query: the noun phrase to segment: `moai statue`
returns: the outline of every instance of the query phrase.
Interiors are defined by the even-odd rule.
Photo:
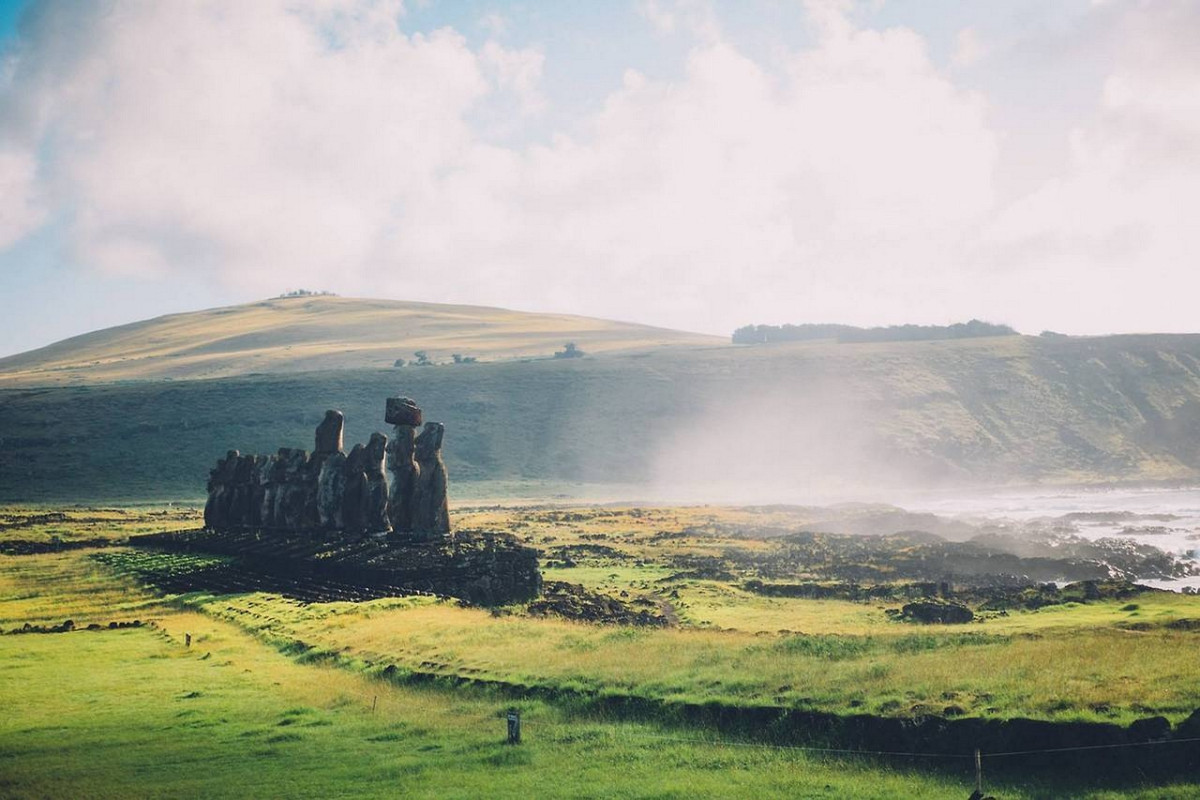
[[[320,467],[317,480],[317,504],[318,526],[323,530],[340,530],[344,527],[343,516],[343,505],[346,482],[346,470],[347,456],[343,453],[337,452],[325,457]]]
[[[280,489],[283,473],[283,468],[277,455],[263,457],[264,461],[260,468],[260,481],[262,485],[262,497],[259,514],[260,526],[265,529],[270,529],[276,527],[275,515],[276,499]]]
[[[323,530],[333,529],[341,525],[333,525],[340,517],[341,508],[340,485],[344,458],[342,454],[344,422],[344,416],[341,411],[327,410],[315,433],[315,449],[306,467],[306,477],[305,520],[307,528]]]
[[[305,476],[308,454],[305,450],[296,448],[280,448],[278,452],[278,462],[272,476],[278,481],[274,504],[274,527],[292,531],[303,529],[305,520],[304,515],[306,500]]]
[[[368,491],[368,480],[366,472],[367,453],[363,444],[356,444],[347,455],[344,467],[342,506],[342,514],[343,528],[347,533],[356,534],[362,533],[366,527],[365,515],[366,499]]]
[[[252,457],[253,461],[250,478],[249,505],[247,512],[247,525],[253,529],[260,529],[263,525],[262,512],[263,502],[270,471],[270,456],[256,455]]]
[[[240,454],[237,450],[229,450],[224,459],[219,460],[211,472],[207,486],[208,496],[204,512],[205,526],[212,530],[222,530],[228,528],[228,514],[235,472]]]
[[[323,420],[318,426],[315,433],[315,443],[314,456],[323,456],[342,452],[343,446],[344,416],[341,411],[333,410],[327,410]]]
[[[444,435],[444,426],[440,423],[425,423],[423,432],[415,439],[415,456],[419,469],[416,486],[414,493],[412,530],[415,539],[429,541],[444,538],[450,531],[447,491],[447,474],[441,455],[441,448]]]
[[[388,468],[392,474],[388,511],[392,529],[399,533],[409,533],[413,528],[413,507],[414,493],[419,474],[419,467],[414,458],[416,430],[422,423],[422,410],[409,398],[394,397],[386,399],[385,422],[394,425],[394,434],[388,453]]]
[[[232,486],[229,495],[229,506],[227,524],[229,528],[241,528],[249,525],[252,488],[251,482],[255,457],[251,455],[242,455],[237,458],[234,468]]]
[[[364,473],[366,478],[364,516],[364,528],[369,533],[387,533],[391,528],[389,521],[388,506],[389,497],[387,476],[385,470],[385,459],[388,441],[387,437],[379,433],[373,433],[364,450]]]

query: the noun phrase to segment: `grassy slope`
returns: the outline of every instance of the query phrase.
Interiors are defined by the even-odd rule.
[[[792,750],[704,742],[712,733],[591,719],[539,701],[521,701],[526,743],[517,749],[501,745],[505,700],[482,691],[401,688],[360,673],[371,648],[390,642],[400,663],[420,656],[475,662],[485,676],[501,649],[524,652],[522,678],[536,680],[573,659],[594,669],[596,680],[615,686],[651,675],[655,687],[668,688],[691,673],[741,699],[767,660],[748,658],[752,647],[771,654],[773,681],[813,681],[814,688],[858,665],[835,649],[777,647],[794,639],[756,637],[753,644],[729,633],[669,631],[635,631],[543,621],[485,618],[469,609],[400,600],[301,607],[264,594],[218,599],[189,598],[210,613],[192,614],[96,567],[85,551],[53,556],[0,557],[0,628],[40,619],[46,609],[28,594],[63,595],[78,622],[151,618],[156,628],[0,637],[0,685],[4,686],[5,712],[0,718],[0,795],[13,798],[272,797],[525,797],[551,794],[557,797],[961,797],[971,787],[969,762],[827,760]],[[1106,786],[1107,778],[1074,767],[1061,769],[1049,785],[1046,773],[1032,774],[1022,761],[988,761],[988,787],[1002,797],[1179,798],[1194,796],[1195,784]],[[1009,646],[947,647],[959,676],[989,677],[975,660],[981,651]],[[297,633],[318,635],[318,649],[294,660],[264,643],[273,641],[284,650]],[[341,668],[329,667],[318,654],[336,650]],[[927,664],[932,653],[912,653],[914,669]],[[605,663],[620,658],[626,670],[611,674]],[[194,636],[192,649],[182,646],[185,631]]]
[[[0,630],[72,620],[78,625],[158,616],[184,604],[283,645],[304,642],[309,649],[380,669],[388,663],[410,670],[571,690],[598,689],[665,699],[754,705],[775,704],[845,714],[866,712],[899,717],[941,712],[950,705],[971,716],[1127,722],[1157,713],[1177,722],[1200,706],[1200,668],[1195,659],[1198,631],[1168,626],[1176,620],[1200,620],[1200,597],[1156,592],[1128,600],[1056,605],[1036,611],[989,612],[966,626],[916,626],[891,620],[885,610],[901,603],[761,597],[740,590],[740,579],[720,580],[676,576],[675,557],[719,552],[730,544],[753,548],[756,540],[695,532],[705,517],[736,519],[745,512],[711,508],[579,511],[566,524],[514,512],[479,511],[467,516],[467,522],[489,517],[497,528],[512,529],[549,553],[560,546],[604,543],[627,557],[580,557],[579,566],[547,569],[547,579],[580,583],[601,594],[670,602],[681,627],[663,630],[591,625],[525,615],[520,606],[501,616],[428,598],[386,599],[365,603],[303,604],[263,592],[228,596],[199,593],[163,601],[116,571],[188,571],[200,556],[115,549],[0,558]],[[127,519],[111,523],[115,539],[142,523]]]
[[[416,397],[432,419],[447,423],[446,455],[452,482],[483,481],[585,482],[638,487],[635,496],[650,495],[658,479],[691,485],[698,500],[710,485],[802,490],[816,481],[838,478],[880,486],[892,481],[1091,481],[1195,478],[1200,467],[1200,335],[1154,335],[1059,340],[1017,337],[957,341],[839,345],[828,342],[749,347],[679,347],[565,360],[514,361],[424,368],[350,370],[122,385],[0,389],[0,500],[25,501],[123,497],[200,497],[209,466],[228,448],[271,453],[281,445],[311,447],[313,429],[327,407],[347,412],[347,442],[361,441],[382,428],[383,397],[400,393]]]
[[[664,747],[651,726],[570,721],[543,705],[528,704],[524,711],[526,743],[517,749],[503,745],[502,701],[400,689],[328,667],[296,663],[218,622],[185,613],[163,617],[160,629],[0,638],[3,673],[12,686],[0,726],[0,793],[13,798],[260,797],[530,797],[718,797],[744,793],[760,796],[956,797],[965,781],[817,761],[795,753],[680,743]],[[180,646],[185,629],[196,637],[191,651]]]
[[[495,308],[331,297],[273,299],[253,304],[171,315],[90,333],[0,360],[0,385],[74,385],[99,382],[210,378],[253,373],[274,373],[329,369],[390,367],[397,358],[412,359],[415,350],[425,350],[434,361],[448,361],[454,353],[486,360],[517,357],[549,356],[570,340],[588,353],[671,345],[715,344],[719,338],[646,326],[576,316],[527,313]]]

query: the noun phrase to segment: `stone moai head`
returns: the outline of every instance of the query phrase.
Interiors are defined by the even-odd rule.
[[[377,432],[372,434],[368,443],[365,448],[366,465],[371,472],[382,472],[384,459],[386,454],[388,440],[386,436]]]
[[[328,455],[342,451],[343,445],[344,416],[342,412],[335,410],[327,410],[323,420],[316,429],[315,436],[315,446],[314,455]]]
[[[425,423],[424,429],[416,440],[416,457],[419,462],[437,458],[440,452],[444,435],[444,425],[436,422]]]
[[[235,462],[233,478],[234,483],[241,485],[250,483],[255,469],[255,455],[244,455],[238,457]]]
[[[234,479],[235,472],[240,458],[240,453],[236,450],[229,450],[224,458],[219,460],[214,470],[211,471],[211,483],[217,485],[231,483]]]
[[[386,399],[385,422],[394,425],[403,425],[417,427],[422,424],[422,411],[411,398],[404,397],[391,397]]]

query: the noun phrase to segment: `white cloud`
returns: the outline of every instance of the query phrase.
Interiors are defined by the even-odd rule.
[[[14,243],[37,228],[46,217],[37,195],[37,160],[27,151],[0,151],[0,250]]]
[[[956,34],[954,50],[951,57],[951,63],[957,67],[969,67],[975,65],[987,55],[988,50],[977,31],[973,28],[968,27],[961,30]]]
[[[995,143],[985,124],[983,103],[939,77],[917,36],[904,30],[879,33],[833,25],[818,49],[791,54],[781,72],[769,72],[726,43],[699,44],[691,53],[681,81],[655,81],[631,70],[583,135],[521,152],[477,149],[470,164],[427,196],[395,241],[398,260],[422,269],[422,281],[450,295],[455,265],[471,263],[494,283],[492,302],[528,306],[534,298],[547,305],[721,331],[747,319],[863,318],[883,301],[921,302],[951,268],[954,244],[989,210]],[[892,313],[904,317],[911,308],[900,304]]]
[[[1129,10],[1121,20],[1121,48],[1104,83],[1095,118],[1070,133],[1067,162],[1059,173],[1000,212],[978,244],[1009,280],[1040,281],[1059,289],[1040,300],[1061,303],[1087,296],[1100,300],[1072,309],[1072,315],[1093,330],[1109,330],[1116,320],[1145,329],[1194,325],[1183,312],[1184,298],[1196,287],[1195,254],[1200,251],[1200,227],[1195,224],[1193,211],[1200,203],[1200,101],[1194,88],[1200,85],[1200,61],[1193,44],[1200,32],[1200,9],[1185,3],[1161,3]]]
[[[588,118],[538,144],[497,144],[519,138],[492,135],[546,109],[542,73],[558,68],[535,47],[473,46],[453,30],[407,35],[402,6],[339,0],[297,11],[289,0],[191,5],[131,2],[105,6],[46,6],[0,87],[0,248],[52,217],[61,220],[83,264],[159,277],[187,270],[258,292],[305,284],[358,293],[565,310],[720,331],[752,321],[930,322],[986,313],[1021,324],[1025,308],[1053,311],[1077,298],[1081,280],[1114,301],[1132,295],[1126,284],[1140,271],[1165,283],[1185,272],[1200,244],[1188,214],[1200,201],[1197,17],[1185,3],[1130,7],[1122,52],[1099,96],[1096,119],[1079,123],[1060,174],[998,211],[992,191],[1000,138],[989,127],[987,102],[941,73],[914,30],[860,30],[840,2],[807,3],[815,43],[758,61],[725,38],[707,4],[648,2],[639,7],[649,20],[694,42],[681,76],[665,80],[631,70]],[[969,27],[959,34],[959,64],[980,58],[979,40]]]
[[[717,41],[721,36],[720,29],[712,3],[708,0],[639,0],[635,7],[638,13],[649,22],[661,34],[673,34],[679,32],[687,32],[701,41],[710,42]]]
[[[510,25],[509,19],[503,14],[496,12],[492,12],[482,16],[479,21],[479,25],[492,37],[502,37],[508,33]]]
[[[479,58],[482,69],[494,79],[498,88],[515,93],[521,113],[527,114],[541,111],[545,106],[545,100],[540,89],[545,55],[533,47],[517,50],[504,48],[494,41],[488,41],[480,51]]]

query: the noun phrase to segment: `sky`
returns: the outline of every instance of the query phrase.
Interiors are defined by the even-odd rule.
[[[164,314],[257,300],[299,288],[363,296],[573,313],[721,334],[751,323],[943,324],[976,317],[1036,332],[1194,331],[1200,224],[1200,3],[1183,0],[613,0],[609,1],[221,0],[186,2],[0,0],[0,356],[96,329]]]

